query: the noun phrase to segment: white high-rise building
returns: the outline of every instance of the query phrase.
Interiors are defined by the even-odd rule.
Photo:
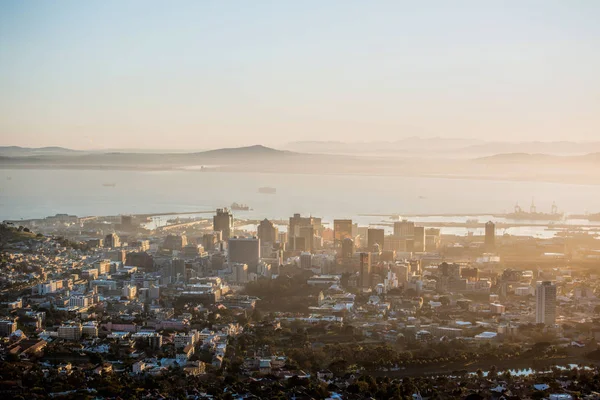
[[[545,281],[537,284],[536,293],[536,323],[542,323],[548,326],[553,326],[556,321],[556,302],[557,292],[555,284],[549,281]]]

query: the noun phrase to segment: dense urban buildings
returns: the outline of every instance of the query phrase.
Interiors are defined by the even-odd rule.
[[[288,233],[288,243],[290,250],[301,251],[312,251],[315,246],[315,242],[322,228],[321,225],[321,219],[310,216],[311,217],[303,217],[299,214],[293,214],[295,215],[289,218]]]
[[[81,359],[81,369],[95,375],[110,368],[107,359],[122,367],[112,369],[115,376],[170,378],[180,370],[188,379],[225,373],[260,379],[269,375],[284,380],[289,376],[310,374],[321,382],[340,382],[355,371],[345,361],[358,365],[361,376],[375,375],[401,379],[435,374],[453,376],[462,369],[476,377],[477,369],[490,370],[489,360],[493,358],[500,371],[530,364],[532,355],[541,368],[594,361],[600,323],[594,316],[600,308],[599,285],[595,270],[600,249],[595,238],[557,235],[553,238],[495,236],[495,223],[464,222],[469,235],[444,234],[445,227],[410,220],[374,221],[369,225],[353,224],[349,218],[330,221],[294,214],[288,221],[239,219],[240,226],[233,235],[233,212],[219,208],[213,218],[172,219],[170,224],[150,231],[137,224],[123,226],[122,219],[80,220],[47,225],[48,234],[29,234],[19,227],[3,225],[3,231],[15,236],[27,234],[29,239],[3,242],[2,300],[0,306],[0,335],[6,339],[0,355],[28,362],[43,362],[59,375],[74,369],[54,356],[58,352],[68,352],[70,359]],[[319,351],[306,349],[322,341],[327,341]],[[28,229],[45,229],[38,221]],[[344,363],[334,354],[343,350]]]

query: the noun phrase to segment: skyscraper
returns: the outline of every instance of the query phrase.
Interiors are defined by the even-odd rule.
[[[401,238],[412,238],[414,235],[415,223],[411,221],[403,220],[394,223],[394,236]]]
[[[428,228],[430,229],[426,229],[426,251],[431,252],[438,250],[441,244],[441,240],[440,229],[438,228]]]
[[[495,224],[491,221],[490,221],[485,224],[485,250],[487,251],[491,251],[495,249]]]
[[[181,250],[188,244],[186,235],[168,235],[165,239],[163,243],[163,247],[164,249],[173,250]]]
[[[379,244],[380,249],[384,249],[385,234],[385,230],[381,229],[369,228],[367,232],[367,247],[368,251],[373,251],[374,245]]]
[[[297,248],[296,250],[303,250],[312,252],[314,248],[315,240],[315,227],[311,225],[301,226],[299,229],[299,234],[296,238],[301,237],[304,241],[304,249]]]
[[[414,231],[413,251],[418,252],[424,252],[426,247],[426,234],[425,227],[417,226],[415,226],[413,231]]]
[[[342,241],[340,257],[341,256],[342,259],[350,260],[353,256],[354,252],[354,242],[351,238],[347,238]]]
[[[258,226],[257,231],[257,235],[259,239],[260,239],[262,243],[269,243],[273,244],[277,242],[278,238],[278,230],[270,220],[264,219]]]
[[[352,231],[353,227],[352,220],[348,219],[335,219],[334,222],[334,247],[340,247],[344,239],[348,238],[352,238]]]
[[[238,263],[247,264],[250,272],[255,272],[260,259],[260,239],[254,237],[252,238],[241,238],[233,237],[228,240],[228,263]]]
[[[301,251],[312,250],[314,243],[314,236],[322,230],[321,223],[321,218],[309,217],[302,217],[298,213],[289,218],[288,238],[289,246],[289,250]],[[300,240],[296,240],[296,238],[303,238]]]
[[[370,253],[363,252],[359,254],[360,266],[359,265],[360,283],[360,287],[365,288],[369,288],[371,285],[371,257]]]
[[[536,290],[536,323],[540,324],[541,323],[547,326],[553,326],[556,321],[556,300],[557,292],[555,284],[549,281],[538,283]]]
[[[233,214],[226,208],[222,209],[217,209],[217,214],[213,218],[213,231],[221,231],[223,240],[226,240],[230,238],[233,230]]]

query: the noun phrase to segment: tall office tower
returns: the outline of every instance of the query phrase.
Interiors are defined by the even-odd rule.
[[[250,272],[255,272],[261,256],[260,249],[260,239],[255,237],[249,238],[243,238],[233,237],[228,240],[228,263],[238,263],[247,264]]]
[[[536,323],[541,323],[547,326],[553,326],[556,321],[556,304],[557,290],[555,284],[549,281],[538,283],[536,290]]]
[[[488,221],[485,225],[485,250],[488,251],[493,251],[495,248],[495,225],[492,221]]]
[[[173,259],[172,262],[171,269],[171,273],[172,281],[174,282],[179,280],[180,281],[185,282],[186,275],[185,270],[185,260],[181,259]]]
[[[370,253],[362,252],[359,256],[360,264],[359,268],[360,280],[360,286],[363,288],[369,288],[371,285],[371,257]]]
[[[213,218],[213,230],[222,232],[222,239],[227,240],[231,237],[233,230],[233,214],[226,208],[222,209],[217,209],[217,214]]]
[[[342,241],[341,251],[340,255],[342,259],[349,260],[353,257],[354,253],[354,242],[351,238],[347,238]]]
[[[343,240],[347,238],[352,238],[353,225],[352,220],[346,219],[334,219],[334,247],[339,248],[341,245]]]
[[[312,267],[312,254],[309,252],[302,252],[300,256],[300,267],[305,270],[313,268]]]
[[[406,238],[415,236],[414,235],[414,233],[415,223],[411,221],[403,220],[394,223],[394,236],[401,238]]]
[[[383,250],[386,251],[391,251],[402,252],[406,251],[405,242],[405,240],[400,238],[393,235],[387,235],[384,239],[384,245]]]
[[[278,240],[278,230],[270,220],[264,219],[258,226],[257,231],[257,235],[263,244],[269,243],[274,245]]]
[[[186,235],[168,235],[165,239],[163,244],[163,248],[165,249],[172,250],[182,250],[188,243]]]
[[[385,230],[381,229],[369,228],[367,232],[367,247],[368,251],[373,251],[374,245],[378,243],[380,250],[383,250],[385,242]]]
[[[104,240],[104,247],[109,248],[113,248],[120,247],[121,245],[119,236],[115,233],[107,234]]]
[[[415,226],[414,229],[414,234],[413,251],[418,252],[425,252],[426,246],[426,232],[425,227]]]
[[[441,240],[440,229],[436,228],[428,228],[430,229],[426,229],[426,251],[431,252],[437,251],[439,248],[441,244]]]
[[[298,251],[306,251],[307,249],[306,241],[304,237],[296,236],[289,238],[289,250]]]
[[[298,248],[295,250],[303,250],[312,252],[315,247],[315,229],[311,224],[306,226],[301,226],[299,229],[299,234],[297,237],[303,238],[304,242],[304,248]]]
[[[315,234],[321,235],[322,229],[321,218],[312,217],[303,217],[299,214],[294,214],[294,216],[289,218],[288,238],[289,250],[299,251],[306,250],[312,250],[314,245],[314,240]],[[296,238],[304,238],[304,241],[301,240],[297,241]],[[303,244],[302,248],[299,244]],[[310,227],[311,229],[306,229]]]

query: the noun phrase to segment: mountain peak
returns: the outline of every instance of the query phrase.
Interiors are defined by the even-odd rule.
[[[279,155],[288,154],[291,152],[279,150],[272,148],[259,144],[255,145],[247,146],[242,147],[226,148],[211,150],[199,153],[197,154],[206,155],[238,155],[242,156],[247,155]]]

